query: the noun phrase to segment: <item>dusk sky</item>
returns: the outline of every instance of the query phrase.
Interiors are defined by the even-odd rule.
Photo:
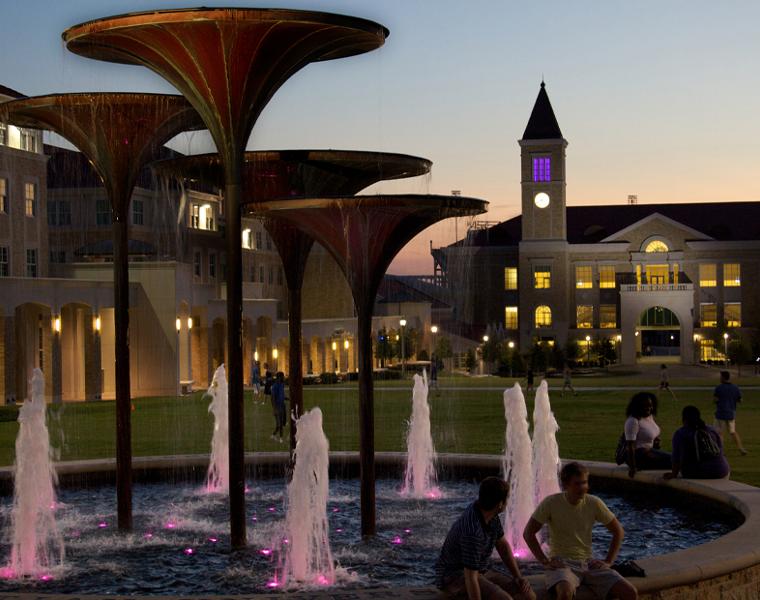
[[[393,151],[423,156],[434,161],[432,176],[374,186],[373,191],[448,194],[452,189],[490,201],[489,221],[503,220],[520,213],[519,144],[543,76],[567,146],[568,204],[624,204],[628,194],[638,194],[639,203],[760,200],[760,117],[760,34],[760,3],[753,1],[526,2],[498,1],[333,0],[313,1],[288,0],[257,5],[328,11],[372,19],[388,27],[391,33],[383,48],[362,56],[307,66],[280,89],[263,113],[248,144],[250,148],[330,148]],[[66,51],[59,35],[65,28],[86,20],[132,11],[193,6],[201,2],[166,0],[4,0],[0,32],[0,83],[29,95],[82,91],[123,91],[174,92],[161,78],[142,67],[121,66],[83,59]],[[454,241],[454,222],[448,221],[424,232],[407,246],[389,270],[394,273],[431,273],[429,240],[440,246]],[[207,134],[179,137],[172,145],[182,152],[214,150]],[[256,6],[250,2],[203,0],[206,6]]]

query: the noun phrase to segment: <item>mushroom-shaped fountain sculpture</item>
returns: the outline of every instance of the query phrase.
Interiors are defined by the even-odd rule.
[[[358,317],[360,444],[361,532],[363,536],[374,535],[376,523],[375,508],[374,431],[374,402],[373,397],[371,319],[378,287],[391,261],[407,242],[427,227],[445,218],[479,214],[486,211],[487,202],[475,198],[446,196],[394,195],[390,196],[365,196],[294,199],[258,203],[251,209],[271,220],[281,219],[302,230],[325,247],[334,257],[344,272],[351,288]]]
[[[149,162],[155,160],[162,145],[180,132],[204,127],[196,111],[182,96],[132,93],[79,93],[24,98],[0,104],[0,119],[21,126],[55,131],[77,147],[90,160],[102,181],[111,204],[113,229],[115,348],[117,497],[118,527],[122,530],[130,530],[132,526],[131,405],[130,391],[128,253],[128,210],[132,193],[140,170]]]
[[[245,146],[258,116],[280,86],[292,75],[311,62],[342,58],[370,51],[382,45],[389,31],[380,25],[367,20],[325,13],[276,9],[200,8],[133,13],[90,21],[67,29],[62,35],[68,49],[89,58],[147,66],[173,84],[195,107],[208,128],[224,163],[227,270],[227,364],[229,376],[230,502],[231,545],[242,548],[246,544],[244,461],[244,427],[242,333],[242,261],[240,209]]]
[[[246,211],[255,213],[257,203],[277,199],[352,195],[376,182],[422,175],[430,172],[431,162],[426,159],[402,154],[359,151],[325,150],[246,151],[243,177],[246,193],[244,204]],[[301,293],[304,273],[313,238],[282,219],[264,219],[265,226],[277,246],[284,268],[288,287],[289,348],[289,389],[292,411],[297,419],[303,412]],[[159,161],[151,165],[157,173],[196,180],[221,187],[224,180],[222,160],[218,154],[206,154]],[[290,419],[291,452],[295,447],[296,423]]]

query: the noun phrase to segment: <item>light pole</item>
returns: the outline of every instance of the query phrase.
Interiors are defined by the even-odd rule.
[[[701,337],[700,334],[693,334],[694,348],[694,362],[695,364],[699,363],[699,359],[701,358],[700,347],[700,341]]]
[[[435,341],[436,343],[436,335],[438,331],[438,327],[436,325],[432,325],[430,329],[432,336],[431,358],[432,360],[432,356],[435,352],[436,346]]]
[[[590,363],[590,344],[591,338],[588,334],[585,338],[585,339],[587,343],[587,357],[586,355],[587,361],[587,367]]]
[[[350,366],[351,362],[349,354],[349,350],[350,344],[348,339],[346,338],[343,345],[346,352],[346,372],[348,373],[350,370]]]
[[[404,329],[407,323],[406,319],[402,318],[399,323],[401,328],[401,341],[402,375],[402,380],[405,376],[405,334]]]
[[[618,364],[620,364],[621,360],[621,349],[622,335],[618,333],[615,337],[616,345],[616,359]]]
[[[513,354],[515,345],[514,341],[510,341],[508,342],[509,354],[509,360],[510,378],[513,377]]]
[[[337,375],[338,371],[338,362],[336,353],[337,349],[337,342],[333,341],[331,346],[333,353],[333,360],[334,368],[333,370]]]
[[[278,350],[275,346],[272,351],[272,356],[274,361],[274,365],[275,373],[279,372],[278,371],[278,358],[279,352],[278,354]]]
[[[729,335],[727,332],[723,334],[724,342],[724,351],[726,367],[728,368],[729,364],[728,352],[727,348],[728,344]]]
[[[485,356],[484,358],[485,345],[488,341],[490,336],[486,335],[485,334],[482,338],[483,345],[481,347],[481,353],[480,351],[481,357],[481,375],[485,375]]]
[[[180,382],[181,378],[180,371],[180,340],[181,322],[181,318],[178,316],[175,320],[175,326],[177,335],[176,340],[176,358],[177,380],[176,386],[177,392],[177,396],[181,395],[181,386]]]
[[[192,340],[191,333],[193,325],[193,317],[189,316],[187,320],[187,381],[191,382],[193,378],[192,375]],[[192,383],[188,383],[188,388],[191,393],[192,390]]]

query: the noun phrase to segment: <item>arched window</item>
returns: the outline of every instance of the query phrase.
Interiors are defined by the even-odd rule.
[[[550,307],[543,305],[536,307],[535,314],[535,328],[546,327],[551,327],[552,323],[552,315]]]
[[[644,251],[647,253],[665,253],[669,252],[669,248],[663,241],[659,240],[653,240],[647,244]]]

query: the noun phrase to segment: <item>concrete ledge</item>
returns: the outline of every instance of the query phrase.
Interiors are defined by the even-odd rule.
[[[656,493],[674,492],[697,497],[713,505],[716,509],[737,511],[745,520],[737,529],[714,541],[665,555],[637,560],[647,573],[647,577],[630,579],[644,598],[654,600],[732,598],[743,599],[760,598],[760,489],[729,480],[664,480],[661,472],[640,472],[631,480],[625,466],[620,467],[607,463],[580,461],[587,465],[594,481],[611,486],[647,488]],[[204,478],[209,455],[180,455],[175,456],[140,457],[133,460],[136,481],[147,481],[168,478],[172,480]],[[463,454],[443,454],[438,456],[438,469],[441,479],[466,477],[473,479],[500,472],[502,456]],[[60,462],[56,466],[62,486],[77,485],[85,480],[89,483],[112,480],[115,467],[115,459]],[[287,452],[246,454],[246,466],[251,476],[276,477],[284,474],[289,456]],[[348,596],[367,598],[393,597],[421,599],[438,597],[437,589],[431,588],[399,588],[392,591],[375,589],[325,592],[320,598]],[[355,476],[358,472],[358,452],[331,452],[331,471],[336,475]],[[405,464],[406,453],[376,453],[377,475],[399,476]],[[13,468],[0,468],[0,494],[12,489]],[[543,593],[542,576],[530,578],[534,587]],[[4,598],[24,598],[24,594],[0,594]],[[269,598],[271,595],[258,596],[254,598]]]

